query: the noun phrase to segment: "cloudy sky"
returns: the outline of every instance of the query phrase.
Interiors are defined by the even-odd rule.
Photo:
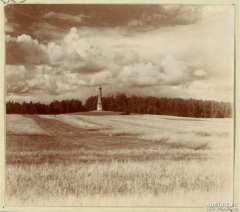
[[[6,58],[6,86],[7,100],[22,101],[34,101],[49,102],[55,99],[61,100],[75,98],[83,100],[92,95],[96,95],[98,86],[103,85],[103,95],[109,95],[124,92],[128,95],[166,97],[192,98],[205,100],[232,101],[233,97],[234,67],[234,7],[230,5],[26,5],[6,5],[5,10]]]

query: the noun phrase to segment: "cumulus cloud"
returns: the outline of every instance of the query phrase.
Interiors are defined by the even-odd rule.
[[[16,37],[18,38],[7,37],[6,48],[6,60],[7,64],[32,64],[34,65],[39,64],[43,64],[48,63],[48,56],[46,51],[46,47],[38,42],[39,41],[35,39],[33,39],[28,35],[23,34],[23,35]]]
[[[125,65],[122,70],[118,76],[121,83],[125,83],[127,86],[138,87],[147,87],[163,85],[175,86],[179,85],[183,85],[193,80],[198,79],[204,76],[204,72],[206,74],[203,70],[198,70],[193,73],[192,69],[189,65],[182,61],[176,60],[173,56],[169,55],[161,60],[160,64],[155,64],[151,62],[140,62],[134,63],[130,65]]]
[[[55,66],[59,66],[76,73],[83,74],[91,74],[97,72],[102,71],[107,63],[106,64],[106,59],[102,53],[98,46],[94,45],[87,39],[80,36],[76,28],[71,28],[70,32],[64,37],[63,42],[59,44],[52,42],[48,44],[48,52],[51,64]]]
[[[165,84],[169,84],[176,85],[181,84],[185,82],[189,79],[189,67],[187,66],[185,62],[176,60],[173,56],[168,55],[163,59],[161,63],[163,72],[164,72],[163,79],[165,83]]]
[[[132,50],[126,50],[125,51],[121,51],[121,52],[118,51],[114,51],[113,54],[113,60],[116,64],[121,65],[129,65],[135,63],[139,61],[139,55],[136,51]]]
[[[7,36],[6,39],[7,64],[18,65],[22,64],[27,65],[35,65],[48,64],[57,67],[61,67],[72,72],[89,74],[101,71],[107,64],[106,60],[108,56],[102,54],[102,53],[98,46],[92,45],[88,39],[80,37],[79,33],[78,33],[76,28],[72,28],[68,34],[63,38],[63,42],[60,44],[54,42],[50,42],[46,45],[39,43],[37,39],[33,39],[28,35],[24,34],[15,38],[13,37]]]
[[[46,65],[40,65],[33,67],[27,68],[21,65],[18,66],[14,65],[7,65],[6,68],[7,92],[7,96],[16,95],[34,94],[37,95],[61,95],[62,93],[66,93],[70,92],[75,91],[81,87],[87,85],[87,79],[82,78],[75,74],[68,72],[64,71],[63,69]]]
[[[195,71],[194,74],[196,77],[201,77],[199,78],[206,77],[207,76],[206,72],[202,69],[199,69]]]
[[[104,71],[100,73],[96,73],[91,76],[91,78],[90,85],[94,86],[103,85],[114,84],[115,79],[113,79],[113,75],[112,72],[108,71],[109,70],[104,70]]]
[[[77,34],[77,29],[78,28],[75,27],[71,28],[70,32],[64,37],[64,41],[66,44],[70,44],[75,41],[78,41],[79,39],[79,34]]]
[[[97,57],[101,56],[101,50],[97,47],[99,46],[95,46],[85,37],[81,37],[79,32],[78,31],[74,26],[70,31],[64,38],[64,44],[69,48],[67,49],[71,49],[77,52],[82,58],[86,59],[91,57],[95,57],[97,60]]]
[[[73,49],[65,45],[60,45],[52,42],[48,44],[48,48],[47,48],[50,61],[51,65],[56,66],[62,66],[69,69],[72,67],[78,66],[79,62],[81,65],[83,62],[81,55],[80,55]]]
[[[22,93],[26,92],[28,88],[27,89],[26,76],[26,71],[24,66],[17,66],[19,67],[11,66],[6,66],[6,82],[7,80],[6,89],[7,93]]]
[[[178,23],[186,18],[190,20],[191,24],[167,26],[157,27],[151,30],[135,31],[128,33],[129,26],[115,28],[73,27],[65,33],[59,32],[62,36],[56,40],[43,43],[25,34],[16,37],[6,36],[7,60],[7,91],[8,95],[32,95],[41,96],[48,95],[60,98],[77,95],[82,96],[92,95],[94,91],[93,87],[101,84],[106,86],[110,94],[114,92],[125,92],[129,94],[143,94],[157,96],[165,96],[191,98],[216,99],[217,94],[221,92],[221,98],[227,99],[227,95],[231,94],[232,90],[234,67],[234,41],[232,11],[227,7],[213,13],[210,8],[200,8],[180,6],[165,7],[162,13],[158,15],[142,15],[139,23],[132,23],[132,27],[144,27],[148,23],[158,23],[168,16],[171,21],[178,19]],[[229,82],[224,86],[220,85],[223,80]],[[196,9],[196,20],[192,9]],[[86,92],[82,95],[80,91]]]
[[[139,62],[141,63],[135,63],[131,65],[125,66],[119,75],[121,82],[126,84],[126,86],[139,87],[144,87],[156,85],[161,79],[161,76],[160,67],[149,62],[145,63],[143,62]]]
[[[14,28],[10,25],[5,24],[5,32],[14,32]]]
[[[19,27],[19,24],[15,23],[9,22],[7,18],[5,18],[5,28],[4,26],[5,30],[6,33],[11,33],[15,31],[15,28]]]
[[[162,7],[164,10],[166,14],[166,15],[173,16],[177,14],[181,9],[181,5],[162,5]]]
[[[133,28],[137,28],[142,30],[146,30],[153,29],[160,25],[163,25],[167,18],[165,14],[157,14],[153,13],[155,14],[142,14],[140,18],[131,20],[127,25],[128,27]]]
[[[196,80],[189,82],[188,86],[183,88],[186,92],[188,97],[190,98],[203,99],[221,101],[233,101],[233,83],[231,84],[227,81],[221,81],[214,79],[210,79],[202,81],[200,80]]]

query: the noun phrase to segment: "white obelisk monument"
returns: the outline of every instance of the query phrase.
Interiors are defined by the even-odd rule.
[[[102,87],[101,86],[97,89],[99,89],[98,99],[97,106],[97,111],[102,111]]]

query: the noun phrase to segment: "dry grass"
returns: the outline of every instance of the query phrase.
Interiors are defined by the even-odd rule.
[[[34,135],[42,135],[47,134],[42,128],[37,125],[35,121],[22,115],[17,115],[13,114],[15,115],[7,115],[6,118],[6,130],[7,134],[17,134]]]
[[[117,116],[103,116],[60,115],[52,116],[27,117],[45,131],[48,135],[7,135],[6,201],[7,205],[19,205],[96,206],[131,206],[201,206],[205,207],[207,203],[217,201],[232,202],[233,145],[233,138],[232,134],[233,124],[231,119],[195,119],[174,117],[145,115]],[[15,127],[13,121],[10,126]]]
[[[82,120],[79,116],[67,115],[59,115],[55,116],[51,115],[39,115],[39,117],[47,119],[53,119],[57,120],[74,127],[79,127],[83,129],[90,130],[96,130],[101,128],[102,127],[94,123],[89,122]]]
[[[228,182],[230,182],[228,172],[233,170],[229,168],[223,172],[222,167],[226,164],[217,164],[211,161],[206,162],[193,160],[191,161],[168,161],[156,160],[147,162],[121,162],[113,161],[110,163],[79,164],[62,165],[63,164],[19,165],[9,166],[7,169],[8,182],[7,187],[7,198],[11,199],[14,196],[21,196],[23,206],[30,203],[32,200],[35,205],[34,199],[43,199],[46,195],[54,197],[51,201],[63,200],[60,205],[66,205],[65,201],[69,196],[75,198],[74,205],[87,205],[81,198],[100,196],[107,198],[114,201],[118,196],[128,196],[129,200],[134,199],[139,195],[142,200],[145,195],[154,197],[155,201],[150,199],[147,205],[152,206],[150,204],[159,205],[159,198],[164,195],[177,197],[176,201],[180,204],[180,199],[182,200],[181,205],[186,205],[186,201],[183,201],[182,197],[175,195],[178,193],[198,193],[200,200],[197,202],[191,202],[192,205],[200,204],[204,205],[206,203],[202,195],[208,193],[215,194],[215,198],[219,201],[224,189],[225,193],[224,198],[232,196],[231,195]],[[129,202],[132,206],[141,204],[141,202]],[[39,201],[40,205],[44,204],[51,205],[48,201],[44,202]],[[214,173],[210,168],[214,166]],[[170,204],[167,202],[161,204]],[[86,202],[90,205],[90,201]]]
[[[203,149],[214,148],[220,145],[226,145],[226,139],[233,140],[233,124],[231,119],[207,119],[185,118],[162,116],[143,115],[125,116],[108,116],[104,117],[104,122],[102,117],[94,116],[73,116],[69,118],[69,116],[62,115],[57,118],[62,121],[73,126],[91,130],[97,129],[110,136],[134,136],[145,140],[158,142],[173,148],[186,148],[198,150],[199,149]]]

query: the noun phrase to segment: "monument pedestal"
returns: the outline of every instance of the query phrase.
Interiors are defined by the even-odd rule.
[[[102,111],[102,102],[98,102],[97,105],[97,111]]]

